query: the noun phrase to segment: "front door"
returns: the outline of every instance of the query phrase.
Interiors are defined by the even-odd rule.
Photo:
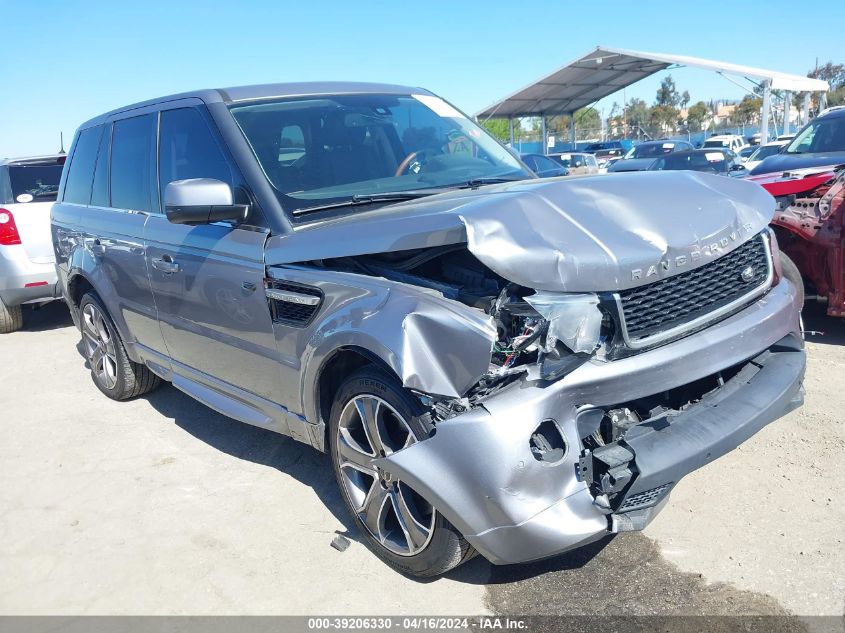
[[[237,228],[227,223],[193,226],[171,224],[163,214],[148,218],[145,233],[147,264],[162,332],[175,372],[196,380],[196,371],[273,401],[278,392],[279,368],[273,326],[264,291],[264,243],[268,233],[252,228]],[[236,186],[236,171],[211,129],[206,113],[195,106],[161,111],[159,129],[159,187],[161,197],[168,182],[189,178],[213,178]]]

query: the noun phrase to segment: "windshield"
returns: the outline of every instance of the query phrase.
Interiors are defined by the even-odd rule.
[[[35,200],[43,201],[56,199],[63,166],[59,164],[52,165],[21,165],[9,167],[9,176],[14,200],[18,202],[27,202]],[[20,196],[26,197],[19,200]]]
[[[720,140],[708,140],[704,142],[703,147],[706,148],[716,148],[729,147],[731,141],[725,140],[718,139]]]
[[[784,153],[791,154],[812,153],[845,151],[845,117],[825,117],[814,120],[797,135],[788,146]]]
[[[766,158],[773,155],[777,154],[781,150],[782,146],[780,145],[767,145],[757,148],[755,152],[749,157],[749,161],[761,161]]]
[[[626,158],[647,158],[660,156],[674,151],[675,144],[667,141],[666,143],[642,144],[635,147],[627,154]]]
[[[561,165],[565,167],[571,167],[572,157],[570,154],[561,154],[559,155],[549,155],[552,159]]]
[[[459,186],[497,179],[516,179],[533,178],[508,151],[478,126],[440,98],[429,95],[379,95],[367,94],[291,99],[231,106],[231,111],[286,210],[295,211],[365,196]]]

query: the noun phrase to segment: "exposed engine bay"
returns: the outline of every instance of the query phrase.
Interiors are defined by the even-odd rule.
[[[480,382],[473,395],[487,392],[494,385],[507,384],[507,378],[524,373],[530,367],[541,368],[538,378],[552,379],[579,365],[594,354],[601,352],[600,347],[611,338],[612,325],[610,318],[599,311],[597,297],[581,303],[589,314],[581,320],[576,336],[584,329],[589,330],[575,344],[554,325],[557,315],[548,313],[544,302],[545,294],[505,280],[483,264],[462,243],[431,248],[344,258],[319,262],[324,266],[349,270],[433,290],[450,299],[484,312],[494,320],[497,336],[492,348],[489,372]]]

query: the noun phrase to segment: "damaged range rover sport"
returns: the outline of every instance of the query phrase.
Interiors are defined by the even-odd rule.
[[[144,394],[165,380],[204,404],[233,418],[290,436],[329,454],[342,496],[369,549],[397,570],[422,577],[443,573],[478,552],[494,563],[515,563],[555,555],[616,532],[641,529],[656,515],[681,477],[731,450],[768,423],[801,404],[804,357],[796,289],[781,275],[777,243],[769,228],[775,201],[753,183],[689,172],[627,174],[539,180],[487,133],[445,101],[424,90],[387,85],[326,83],[254,86],[186,93],[118,109],[83,124],[74,139],[51,223],[61,285],[81,334],[94,382],[105,395],[120,400]]]

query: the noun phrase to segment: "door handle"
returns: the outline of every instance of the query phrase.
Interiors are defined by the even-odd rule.
[[[152,264],[154,268],[166,274],[170,274],[181,271],[179,264],[174,261],[170,255],[164,255],[160,258],[156,258],[152,259]]]

